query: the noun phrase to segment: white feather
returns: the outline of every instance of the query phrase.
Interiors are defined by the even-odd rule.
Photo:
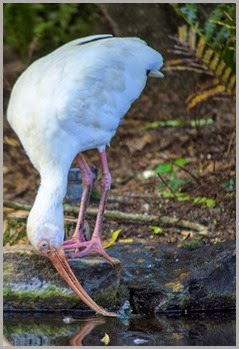
[[[36,219],[43,224],[58,224],[61,230],[64,224],[58,222],[63,218],[63,211],[59,209],[66,190],[67,173],[76,154],[92,148],[104,149],[114,135],[121,120],[128,110],[134,100],[138,98],[145,85],[148,71],[150,76],[158,77],[162,75],[159,71],[163,63],[160,53],[151,48],[143,41],[137,38],[117,38],[110,35],[96,35],[71,41],[30,65],[17,81],[12,91],[7,113],[8,121],[18,135],[30,159],[41,175],[41,187],[29,219],[31,230]],[[56,215],[54,222],[52,222],[52,214]],[[32,236],[37,233],[29,233]]]

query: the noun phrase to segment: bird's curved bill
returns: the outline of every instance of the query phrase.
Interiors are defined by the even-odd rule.
[[[65,256],[64,249],[61,248],[57,249],[51,250],[51,252],[48,256],[54,266],[59,273],[65,280],[71,289],[78,295],[81,300],[98,314],[101,314],[105,316],[109,316],[114,317],[119,316],[115,313],[106,311],[105,309],[101,307],[96,303],[94,301],[86,292],[81,285],[74,274],[67,261]]]

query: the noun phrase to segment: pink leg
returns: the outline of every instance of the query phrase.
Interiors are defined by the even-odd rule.
[[[76,228],[71,240],[66,240],[63,244],[64,249],[73,248],[72,244],[73,245],[77,242],[82,242],[86,241],[83,231],[84,229],[84,222],[86,214],[87,207],[89,200],[93,184],[93,175],[91,171],[82,154],[78,154],[76,158],[77,163],[79,168],[80,168],[82,177],[82,183],[83,191],[81,201],[80,209],[77,222]]]
[[[115,263],[114,259],[107,254],[102,246],[101,236],[104,211],[108,193],[110,189],[111,181],[111,176],[108,167],[107,159],[105,151],[100,152],[101,163],[102,167],[102,181],[101,185],[102,189],[100,201],[94,231],[90,241],[75,241],[75,243],[71,245],[71,248],[76,248],[79,250],[85,248],[78,252],[73,253],[69,256],[73,258],[82,257],[87,255],[93,252],[99,253],[112,264]]]

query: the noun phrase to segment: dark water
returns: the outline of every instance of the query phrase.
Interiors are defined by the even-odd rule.
[[[152,318],[133,315],[123,318],[104,318],[100,316],[78,313],[70,314],[50,313],[17,313],[9,312],[4,314],[4,325],[3,332],[6,339],[14,346],[102,346],[105,344],[101,341],[106,332],[109,336],[110,341],[109,345],[116,346],[159,346],[163,345],[180,346],[192,346],[196,345],[201,346],[236,346],[236,317],[235,313],[226,313],[206,314],[196,313],[189,315],[179,315],[175,314],[167,315],[158,315]]]

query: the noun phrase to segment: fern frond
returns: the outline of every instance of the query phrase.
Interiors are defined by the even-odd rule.
[[[220,84],[219,80],[216,78],[211,78],[213,79],[209,79],[199,85],[199,89],[200,91],[209,89],[214,87],[218,85],[219,84]]]
[[[202,58],[202,61],[208,66],[210,66],[211,59],[214,53],[214,51],[209,48],[207,49],[206,50]]]
[[[178,29],[178,35],[179,41],[183,43],[184,42],[186,43],[187,42],[188,34],[187,26],[185,24],[184,26],[180,26]]]
[[[233,74],[229,80],[228,83],[227,87],[230,92],[231,90],[231,94],[235,95],[236,93],[236,75]]]
[[[218,78],[219,77],[221,76],[223,71],[224,71],[224,69],[226,66],[225,62],[221,60],[216,70],[215,69],[215,74]]]
[[[225,27],[229,29],[236,30],[236,26],[231,25],[227,24],[224,22],[212,20],[209,20],[210,23],[218,24],[219,25]]]
[[[232,72],[230,67],[227,67],[224,72],[222,76],[221,75],[221,80],[226,83],[228,82],[229,78],[230,77]]]
[[[211,89],[213,89],[220,84],[219,80],[215,78],[213,79],[209,79],[206,81],[202,83],[198,86],[198,92],[196,93],[194,93],[188,96],[185,102],[188,109],[191,109],[191,103],[197,96],[202,94],[203,92],[208,91]],[[194,104],[193,105],[194,107]]]
[[[202,57],[206,44],[206,42],[204,38],[202,37],[201,36],[197,45],[196,52],[196,57]]]
[[[188,70],[199,73],[204,73],[212,77],[214,77],[209,84],[210,87],[205,90],[205,88],[201,86],[200,91],[196,94],[190,96],[186,102],[188,110],[194,107],[199,103],[209,98],[221,93],[226,93],[234,97],[235,95],[235,91],[236,77],[232,70],[214,49],[208,46],[205,38],[201,35],[197,42],[197,31],[194,26],[187,27],[185,25],[178,28],[178,35],[176,39],[177,44],[173,48],[171,52],[178,56],[187,56],[187,58],[172,59],[167,62],[165,70]]]
[[[187,66],[185,65],[181,66],[177,65],[177,66],[164,67],[164,71],[192,71],[196,73],[205,73],[205,72],[201,67],[199,68],[194,68],[191,66]]]
[[[196,33],[197,35],[196,30],[196,28],[194,27],[190,27],[190,28],[188,32],[188,39],[189,47],[190,45],[191,49],[195,49],[196,47],[196,42],[197,38]]]
[[[217,67],[220,60],[219,56],[218,55],[214,55],[213,59],[211,61],[209,66],[210,70],[213,70],[211,71],[215,72]]]
[[[209,98],[225,91],[225,86],[220,84],[215,87],[205,91],[200,92],[202,93],[197,94],[192,97],[191,98],[187,104],[187,108],[190,109],[194,108],[195,106],[203,101],[207,100]]]

